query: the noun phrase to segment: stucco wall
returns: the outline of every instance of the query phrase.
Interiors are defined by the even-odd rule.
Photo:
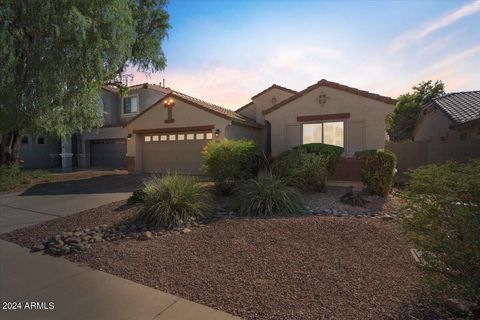
[[[265,118],[262,111],[271,107],[275,104],[272,101],[273,98],[276,98],[276,104],[284,100],[293,95],[293,93],[282,90],[277,88],[273,88],[252,100],[252,101],[256,106],[255,110],[256,114],[256,122],[264,124]]]
[[[452,121],[441,111],[437,109],[432,108],[428,113],[422,115],[415,130],[414,141],[425,141],[434,140],[436,141],[441,139],[454,142],[461,140],[458,132],[448,128],[452,125]]]
[[[190,105],[182,101],[176,100],[173,112],[174,123],[165,123],[164,120],[168,118],[168,110],[160,103],[144,113],[132,122],[126,126],[126,134],[133,133],[133,130],[170,128],[190,127],[210,125],[214,125],[215,128],[211,131],[220,130],[220,139],[225,138],[225,129],[232,122],[224,118]],[[136,156],[136,146],[142,143],[136,143],[136,139],[127,140],[127,156]],[[135,160],[137,171],[139,171],[137,165],[139,161]]]
[[[117,98],[118,100],[118,108],[117,108],[120,121],[123,123],[129,121],[133,117],[137,115],[166,95],[167,94],[151,89],[142,88],[134,90],[129,90],[125,96],[138,95],[139,111],[138,113],[127,114],[123,114],[123,98],[119,94]]]
[[[262,129],[244,126],[236,124],[232,124],[232,125],[227,126],[225,132],[225,137],[228,139],[246,139],[254,141],[256,144],[261,145],[261,135]]]
[[[50,154],[57,154],[60,152],[59,145],[59,139],[54,137],[49,136],[45,136],[45,144],[39,145],[37,142],[37,135],[29,135],[29,143],[21,145],[19,154],[19,158],[24,161],[23,167],[28,168],[46,168],[50,167],[52,163],[51,159]]]
[[[366,149],[384,148],[385,144],[386,130],[385,120],[387,115],[394,110],[394,106],[389,104],[343,91],[327,87],[319,87],[299,98],[287,104],[272,112],[265,115],[265,119],[271,123],[272,155],[276,155],[281,152],[288,149],[294,143],[300,144],[302,140],[302,123],[297,121],[297,116],[349,113],[351,118],[345,120],[344,128],[345,146],[345,155],[352,155],[354,151]],[[319,94],[326,94],[327,100],[325,104],[321,105],[318,100]],[[358,133],[360,128],[363,128],[363,132]],[[330,120],[323,122],[336,121],[340,120]],[[314,123],[319,122],[323,121],[314,121]],[[361,133],[362,137],[358,138]],[[355,142],[352,146],[351,142]]]
[[[111,91],[101,90],[100,93],[100,98],[102,99],[104,106],[104,124],[107,125],[118,123],[119,119],[118,98],[118,94],[110,92]]]
[[[236,112],[255,121],[256,117],[256,105],[252,103],[243,109]]]

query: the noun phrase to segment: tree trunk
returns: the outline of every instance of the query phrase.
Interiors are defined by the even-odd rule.
[[[7,165],[11,164],[18,163],[18,157],[22,139],[23,139],[23,133],[19,132],[8,131],[8,132],[1,135],[0,152],[0,165]]]

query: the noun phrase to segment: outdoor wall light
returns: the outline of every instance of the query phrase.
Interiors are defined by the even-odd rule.
[[[127,141],[131,141],[132,135],[133,134],[127,134]]]
[[[169,107],[173,107],[175,104],[173,99],[171,97],[170,99],[166,99],[164,102],[164,107],[169,108]]]
[[[220,129],[216,129],[215,132],[215,138],[219,138],[220,134]]]

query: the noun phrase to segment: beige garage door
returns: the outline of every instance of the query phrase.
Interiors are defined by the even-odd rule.
[[[208,141],[212,139],[212,132],[190,132],[186,133],[152,134],[145,134],[143,137],[142,160],[143,158],[143,172],[153,172],[164,173],[169,172],[173,173],[176,172],[182,174],[203,174],[201,167],[203,162],[201,152]]]

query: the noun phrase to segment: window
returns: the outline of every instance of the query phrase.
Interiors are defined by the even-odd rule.
[[[150,142],[151,140],[151,136],[145,136],[144,139],[145,142]]]
[[[38,136],[37,139],[37,144],[40,145],[44,145],[45,143],[45,137],[41,136]]]
[[[187,136],[187,140],[194,140],[194,134],[187,134],[186,138]]]
[[[152,141],[159,141],[159,136],[158,135],[154,135],[153,137],[152,135]]]
[[[196,135],[196,139],[199,140],[203,140],[204,138],[204,133],[197,133]]]
[[[23,136],[22,141],[21,143],[24,144],[29,144],[29,137],[27,136]]]
[[[342,147],[344,146],[344,122],[324,122],[326,123],[303,124],[303,144],[312,143],[322,143],[334,145]]]
[[[211,133],[206,133],[206,139],[212,139],[213,138],[213,134]]]
[[[177,139],[180,140],[185,140],[185,135],[183,134],[178,134]]]
[[[167,141],[167,135],[161,135],[160,138],[161,141]]]
[[[137,113],[138,111],[138,96],[129,96],[123,98],[123,112],[124,114]]]
[[[175,141],[176,139],[176,135],[175,134],[171,134],[170,136],[169,134],[169,140],[171,141]]]

